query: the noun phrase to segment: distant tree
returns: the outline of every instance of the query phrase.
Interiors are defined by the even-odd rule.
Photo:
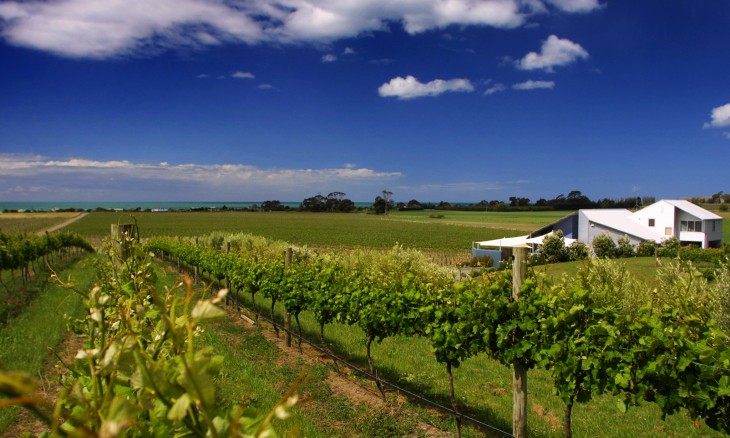
[[[613,240],[609,235],[604,233],[594,238],[592,244],[594,252],[597,258],[611,258],[615,257],[616,251],[616,244]]]
[[[346,194],[342,192],[332,192],[325,197],[320,194],[304,199],[299,210],[313,212],[350,212],[356,209],[354,202],[349,199],[345,198]]]
[[[418,201],[414,199],[411,199],[406,205],[406,207],[409,209],[421,209],[423,208],[422,204]]]
[[[355,209],[354,202],[349,199],[345,198],[346,193],[342,192],[333,192],[328,194],[325,200],[325,207],[326,211],[331,212],[349,212]]]
[[[391,207],[392,209],[391,197],[392,199],[393,192],[386,189],[385,189],[381,192],[383,196],[382,196],[385,201],[385,209],[384,214],[386,214],[387,216],[388,208]]]
[[[320,194],[315,195],[315,196],[304,199],[300,208],[300,209],[304,211],[315,212],[319,212],[326,211],[327,201],[325,197]]]
[[[387,200],[381,196],[377,196],[373,204],[372,208],[375,214],[386,214],[389,207],[392,209],[393,205],[388,205],[391,201]]]
[[[540,198],[535,202],[535,206],[539,206],[541,207],[548,206],[548,203],[546,199],[542,198]]]
[[[530,198],[517,197],[513,196],[509,198],[510,204],[510,206],[516,207],[517,206],[529,206],[530,202]]]
[[[275,211],[283,209],[283,207],[280,201],[278,200],[265,200],[261,205],[261,209],[265,211]]]

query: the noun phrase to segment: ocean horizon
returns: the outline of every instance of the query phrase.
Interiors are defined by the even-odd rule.
[[[266,201],[255,202],[193,201],[186,202],[178,201],[171,202],[167,201],[146,201],[142,202],[126,201],[122,202],[112,201],[65,201],[61,202],[45,201],[27,202],[0,202],[0,211],[33,211],[46,212],[62,210],[94,210],[98,209],[119,210],[171,210],[218,209],[225,207],[231,209],[245,209]],[[301,202],[282,202],[282,205],[295,209],[300,206]],[[356,207],[364,207],[371,206],[372,202],[355,202]]]

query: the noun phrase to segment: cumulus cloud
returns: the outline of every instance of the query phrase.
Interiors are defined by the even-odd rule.
[[[531,52],[526,55],[516,63],[518,68],[524,70],[530,70],[541,69],[552,73],[554,67],[568,65],[580,59],[585,59],[589,57],[588,52],[578,44],[566,39],[561,39],[554,35],[550,35],[547,40],[542,44],[541,53]]]
[[[555,82],[551,81],[545,81],[539,80],[535,81],[533,80],[529,80],[524,82],[518,83],[513,85],[512,88],[516,90],[522,90],[545,89],[551,89],[555,87]]]
[[[237,79],[254,79],[255,75],[249,72],[236,71],[230,76]]]
[[[711,121],[704,124],[704,128],[719,128],[730,127],[730,103],[714,108],[713,107],[711,114]]]
[[[411,34],[454,25],[486,26],[500,28],[513,28],[523,25],[530,16],[547,13],[545,1],[566,12],[584,12],[598,7],[597,0],[429,0],[409,1],[373,0],[343,1],[319,0],[267,0],[245,1],[185,0],[70,0],[39,1],[8,0],[0,3],[1,36],[12,44],[52,52],[61,56],[84,58],[106,58],[129,54],[144,55],[175,47],[202,47],[232,43],[254,44],[264,42],[281,43],[324,42],[353,37],[368,32],[386,30],[394,23],[399,23]]]
[[[329,63],[333,62],[337,60],[337,56],[336,56],[332,54],[326,54],[322,56],[321,61],[324,63]]]
[[[495,94],[499,92],[505,91],[506,89],[505,85],[498,83],[492,86],[486,90],[485,89],[484,95],[487,96]]]
[[[456,79],[446,80],[438,79],[425,83],[421,83],[413,76],[408,75],[406,78],[398,77],[392,79],[387,83],[382,84],[378,90],[380,97],[396,97],[399,99],[409,99],[427,96],[436,96],[446,92],[472,92],[474,88],[470,81],[466,79]]]
[[[206,199],[216,196],[248,196],[256,200],[264,193],[285,196],[288,192],[293,200],[321,190],[325,186],[347,191],[354,187],[396,180],[403,175],[398,172],[384,172],[348,165],[338,168],[269,169],[243,164],[194,164],[142,163],[125,160],[101,161],[83,158],[51,159],[35,155],[0,154],[0,188],[0,197],[15,199],[19,193],[27,193],[31,187],[41,188],[39,197],[58,199],[55,195],[64,195],[87,198],[89,189],[97,196],[131,196],[137,200],[148,199],[152,196],[169,198],[173,193],[192,193]],[[165,190],[175,190],[166,194]]]

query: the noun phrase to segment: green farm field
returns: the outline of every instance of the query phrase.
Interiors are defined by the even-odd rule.
[[[398,211],[389,213],[388,218],[393,219],[431,223],[466,225],[514,230],[524,232],[529,232],[556,221],[570,214],[570,211],[541,211],[519,212],[489,212],[430,210],[422,211]]]
[[[6,233],[26,232],[31,233],[39,232],[61,224],[79,215],[79,213],[73,212],[34,212],[32,213],[0,213],[0,231]]]
[[[197,236],[216,231],[249,233],[296,244],[314,247],[341,248],[363,247],[376,248],[389,248],[397,244],[430,252],[461,253],[468,256],[473,241],[487,240],[524,234],[520,229],[535,229],[553,221],[554,216],[531,213],[512,214],[503,217],[495,216],[484,222],[480,222],[480,213],[460,214],[458,220],[447,221],[425,217],[420,220],[409,220],[409,216],[394,214],[383,216],[356,214],[281,212],[174,212],[158,213],[140,212],[128,213],[94,212],[65,228],[91,239],[109,235],[111,223],[127,223],[136,220],[139,226],[141,237],[162,236]]]

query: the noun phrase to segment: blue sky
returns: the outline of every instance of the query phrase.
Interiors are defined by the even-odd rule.
[[[0,201],[259,201],[270,199],[295,202],[318,193],[344,192],[355,201],[369,201],[386,189],[398,200],[474,202],[518,196],[535,200],[579,190],[592,198],[642,196],[676,198],[730,191],[727,169],[730,158],[730,2],[713,0],[347,0],[52,0],[0,2]]]

